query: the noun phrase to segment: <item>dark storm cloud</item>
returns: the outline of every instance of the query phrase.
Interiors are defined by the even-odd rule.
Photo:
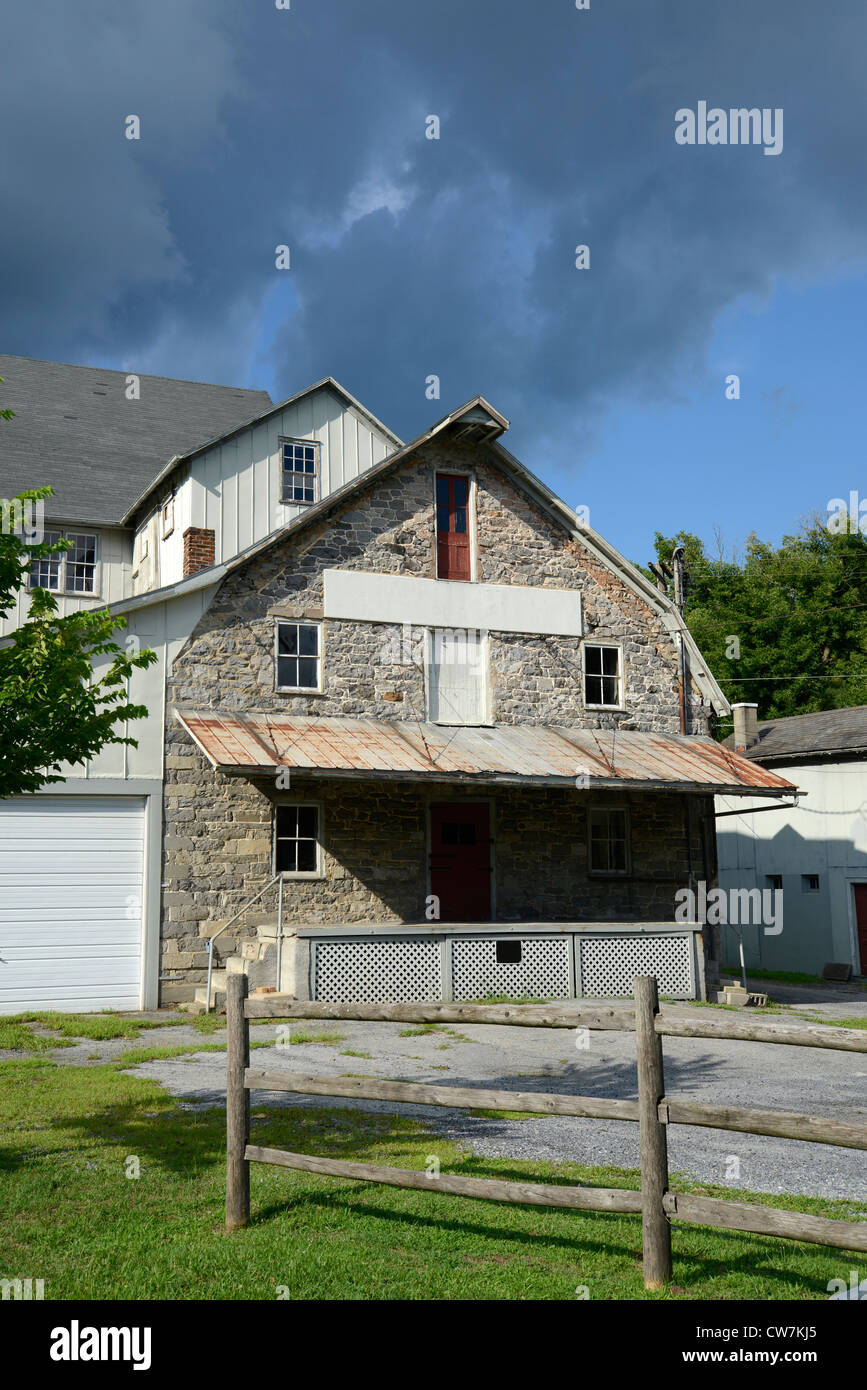
[[[287,392],[331,371],[405,436],[479,389],[517,420],[531,412],[560,434],[578,433],[597,405],[626,394],[677,396],[685,373],[697,375],[718,312],[745,294],[768,295],[778,276],[818,279],[850,269],[863,254],[865,89],[860,72],[867,22],[860,0],[825,7],[789,0],[707,6],[688,0],[596,0],[582,13],[567,0],[443,0],[435,5],[394,0],[293,0],[291,9],[153,0],[146,4],[24,7],[3,25],[4,215],[0,229],[4,348],[9,351],[77,360],[135,361],[145,370],[259,385],[253,356],[264,308],[277,279],[273,247],[290,244],[296,312],[277,330],[271,357],[278,390]],[[674,142],[674,112],[703,100],[711,105],[785,108],[784,151],[774,159],[757,148],[681,147]],[[442,377],[442,405],[424,400],[425,378]],[[127,113],[142,117],[141,142],[122,138]],[[574,247],[591,247],[591,270],[574,269]],[[441,117],[441,140],[424,139],[425,116]]]

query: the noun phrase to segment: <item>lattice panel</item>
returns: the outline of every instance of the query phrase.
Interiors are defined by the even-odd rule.
[[[595,938],[578,937],[577,948],[580,952],[582,992],[584,997],[607,997],[632,995],[633,981],[636,975],[656,975],[660,995],[690,998],[694,995],[692,968],[692,945],[690,936],[665,935],[653,937],[610,936]]]
[[[522,938],[512,936],[499,939],[521,945],[521,961],[514,963],[497,962],[497,941],[492,939],[455,940],[453,944],[453,991],[455,1000],[475,999],[490,994],[505,994],[515,998],[527,994],[549,998],[567,998],[573,995],[568,938]]]
[[[315,948],[313,999],[352,1003],[409,1002],[439,1001],[443,997],[439,942],[429,939],[370,939],[358,941],[317,941]]]

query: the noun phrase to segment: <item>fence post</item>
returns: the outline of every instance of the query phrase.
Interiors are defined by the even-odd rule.
[[[250,1128],[250,1104],[249,1091],[244,1084],[244,1073],[249,1064],[249,1022],[243,1013],[249,983],[245,973],[232,973],[227,976],[227,1154],[226,1229],[232,1231],[248,1225],[250,1209],[250,1166],[245,1157]]]
[[[662,1203],[668,1185],[668,1171],[666,1127],[658,1118],[658,1106],[665,1092],[662,1041],[654,1026],[654,1020],[658,1010],[658,991],[655,976],[645,976],[634,979],[634,988],[639,1108],[642,1209],[643,1267],[645,1286],[649,1289],[661,1289],[672,1277],[671,1229]]]

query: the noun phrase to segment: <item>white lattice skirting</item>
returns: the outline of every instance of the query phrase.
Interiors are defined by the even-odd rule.
[[[694,931],[650,933],[573,933],[521,935],[513,926],[507,935],[449,935],[320,937],[309,942],[309,997],[325,1001],[358,1002],[422,1002],[428,1000],[472,1000],[491,995],[552,998],[629,996],[635,975],[656,975],[661,995],[673,998],[696,998],[698,991],[697,951],[701,949],[700,939]]]

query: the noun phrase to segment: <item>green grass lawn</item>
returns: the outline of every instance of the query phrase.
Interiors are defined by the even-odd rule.
[[[46,1299],[265,1299],[289,1296],[301,1299],[569,1299],[586,1285],[591,1299],[825,1299],[830,1278],[867,1275],[865,1257],[786,1241],[695,1227],[674,1226],[674,1284],[663,1293],[647,1294],[641,1278],[639,1218],[513,1206],[324,1178],[255,1164],[252,1169],[252,1225],[231,1237],[224,1233],[225,1113],[184,1109],[155,1082],[110,1065],[62,1066],[38,1055],[0,1063],[0,1220],[3,1232],[0,1278],[44,1278]],[[264,1110],[253,1105],[253,1142],[301,1151],[423,1169],[435,1154],[443,1172],[637,1188],[637,1172],[471,1157],[413,1120],[343,1108]],[[763,1203],[852,1219],[867,1214],[864,1205],[762,1196]],[[674,1187],[745,1199],[739,1191],[673,1183]],[[138,1179],[125,1176],[133,1156],[141,1166]]]

